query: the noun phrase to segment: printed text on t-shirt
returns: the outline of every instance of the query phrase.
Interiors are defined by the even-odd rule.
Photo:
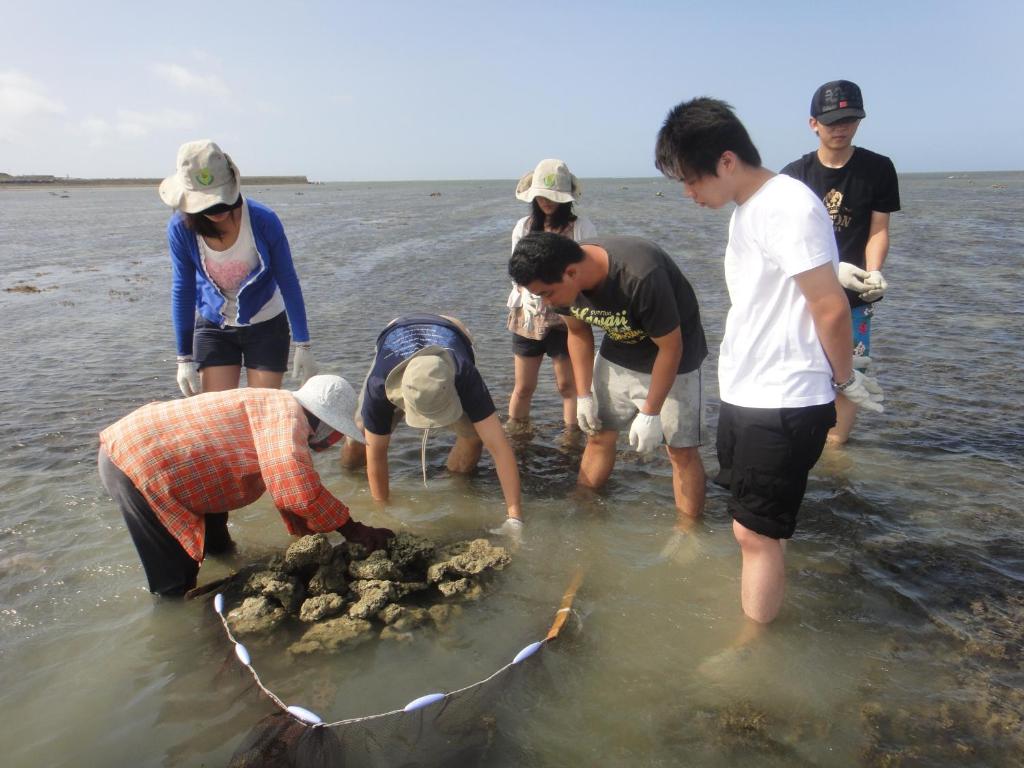
[[[641,329],[635,329],[630,325],[626,309],[614,312],[584,307],[573,306],[570,311],[575,318],[587,323],[604,329],[610,339],[617,342],[626,343],[636,343],[647,337],[646,332]]]

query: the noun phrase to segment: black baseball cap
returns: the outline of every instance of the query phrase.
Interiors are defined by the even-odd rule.
[[[845,118],[854,118],[861,119],[865,117],[863,106],[863,101],[860,89],[855,83],[843,79],[826,83],[819,87],[814,94],[811,101],[810,114],[821,123],[828,125]]]

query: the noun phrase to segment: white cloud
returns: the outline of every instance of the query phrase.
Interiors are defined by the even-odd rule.
[[[175,136],[193,129],[198,123],[196,116],[191,113],[170,109],[166,109],[147,113],[122,108],[117,110],[114,117],[109,119],[92,116],[77,123],[77,132],[86,137],[92,147],[104,145],[115,139],[140,139],[155,133],[167,132]]]
[[[159,77],[175,87],[185,91],[202,93],[215,96],[224,97],[229,96],[230,92],[225,82],[218,75],[199,75],[177,64],[156,63],[152,67],[153,72]]]
[[[0,71],[0,116],[9,120],[32,118],[37,115],[54,115],[63,113],[65,109],[64,105],[48,97],[43,86],[23,73],[14,70]]]
[[[115,123],[115,129],[119,135],[126,138],[149,135],[153,131],[169,130],[173,132],[190,129],[197,123],[195,116],[189,113],[171,109],[164,109],[156,112],[146,113],[120,108],[117,112],[117,119]]]

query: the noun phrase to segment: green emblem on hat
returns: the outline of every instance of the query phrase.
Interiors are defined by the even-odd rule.
[[[543,181],[544,185],[548,188],[555,188],[557,178],[556,174],[549,174],[544,177]]]
[[[202,186],[209,186],[213,183],[214,179],[213,175],[208,168],[202,168],[199,172],[194,175],[195,181]]]

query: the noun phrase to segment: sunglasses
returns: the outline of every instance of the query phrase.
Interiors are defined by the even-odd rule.
[[[242,205],[243,199],[241,195],[239,195],[235,202],[231,204],[221,203],[200,211],[198,215],[204,215],[208,216],[217,215],[229,212],[238,208]]]

